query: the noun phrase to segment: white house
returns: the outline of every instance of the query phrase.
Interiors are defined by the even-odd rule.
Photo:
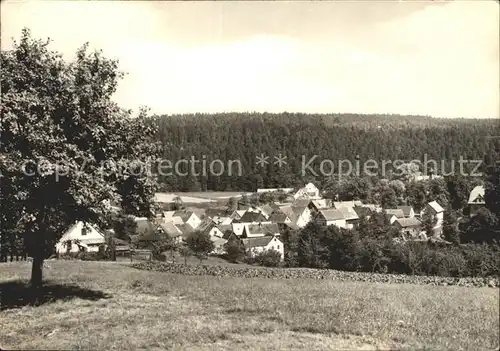
[[[274,223],[269,224],[253,224],[245,225],[242,234],[242,238],[260,237],[265,236],[279,236],[280,234],[278,224]]]
[[[316,218],[316,219],[320,224],[328,226],[333,225],[334,225],[340,228],[347,228],[347,224],[345,218],[343,214],[340,210],[336,209],[330,209],[326,210],[320,210]]]
[[[314,200],[312,199],[319,199],[323,198],[321,197],[319,189],[312,183],[308,183],[302,188],[298,190],[296,194],[294,194],[294,198],[297,199],[302,198]]]
[[[176,225],[189,224],[192,228],[197,228],[201,221],[201,220],[194,212],[190,211],[179,210],[177,211],[163,211],[164,222],[171,222]]]
[[[68,229],[63,235],[56,245],[56,253],[79,252],[80,249],[91,252],[98,252],[100,246],[106,243],[105,234],[95,226],[90,224],[84,224],[83,222],[79,221]]]
[[[281,260],[285,259],[284,258],[284,246],[282,242],[275,236],[263,236],[265,237],[247,238],[242,240],[244,246],[247,251],[250,255],[254,255],[261,252],[269,250],[274,250],[279,252],[281,256]]]
[[[311,211],[308,207],[300,206],[293,206],[287,205],[289,206],[284,206],[280,208],[280,211],[287,215],[291,219],[291,223],[292,223],[298,227],[301,228],[305,227],[311,220],[312,215]]]
[[[223,231],[221,231],[218,225],[213,220],[206,218],[197,228],[197,230],[207,233],[212,237],[214,236],[217,237],[222,238],[224,235]]]
[[[385,215],[391,225],[395,223],[396,220],[398,220],[398,218],[395,214],[391,213],[386,213]],[[400,219],[402,219],[405,217],[400,217]]]
[[[240,236],[242,235],[245,228],[245,223],[234,223],[234,221],[231,225],[232,227],[232,231],[235,235]]]
[[[471,192],[469,196],[468,203],[468,204],[470,211],[470,215],[471,217],[475,215],[479,209],[485,206],[485,198],[484,200],[485,192],[485,188],[482,186],[476,186]]]
[[[428,211],[433,215],[436,220],[436,223],[434,227],[434,232],[435,234],[439,234],[442,232],[442,228],[444,215],[444,209],[435,201],[433,201],[428,203],[422,212],[422,214]]]

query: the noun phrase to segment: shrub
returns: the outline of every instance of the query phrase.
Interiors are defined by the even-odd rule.
[[[239,239],[232,236],[224,246],[224,248],[226,252],[226,258],[231,262],[236,262],[241,259],[245,257],[245,248],[243,244]]]
[[[269,267],[278,267],[281,261],[281,253],[273,249],[269,250],[267,250],[259,253],[255,255],[254,260],[254,262],[262,266]]]

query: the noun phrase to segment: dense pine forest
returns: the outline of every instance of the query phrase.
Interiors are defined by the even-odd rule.
[[[209,164],[211,160],[220,159],[227,165],[229,160],[240,160],[242,167],[242,175],[228,175],[227,171],[220,176],[214,176],[207,172],[206,176],[201,173],[197,176],[181,176],[169,175],[160,177],[160,181],[166,191],[232,190],[237,191],[253,191],[259,187],[294,187],[309,181],[324,182],[325,172],[317,176],[313,173],[302,174],[302,164],[308,162],[314,155],[318,155],[311,165],[316,171],[321,160],[345,160],[355,162],[356,158],[362,163],[369,159],[379,162],[383,160],[422,160],[426,157],[438,161],[437,174],[452,171],[451,160],[457,162],[461,156],[466,160],[486,160],[490,162],[500,159],[500,125],[499,120],[485,119],[446,119],[423,116],[333,114],[328,115],[292,113],[285,112],[280,114],[253,113],[191,114],[152,117],[159,126],[158,138],[164,147],[164,158],[174,162],[193,157],[198,160],[206,159]],[[280,154],[287,157],[287,164],[280,167],[273,166],[273,157]],[[262,154],[270,157],[267,167],[256,166],[256,157]]]

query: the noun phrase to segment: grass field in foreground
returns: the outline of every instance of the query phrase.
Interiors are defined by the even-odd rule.
[[[37,307],[12,308],[24,304],[22,286],[13,282],[28,278],[30,266],[25,262],[0,264],[0,295],[2,306],[0,313],[0,347],[8,349],[51,349],[150,350],[161,349],[194,350],[274,350],[283,349],[326,350],[410,348],[483,350],[498,348],[499,328],[499,298],[497,289],[380,284],[318,280],[293,280],[249,279],[185,276],[137,270],[118,263],[108,262],[48,261],[45,276],[53,285],[49,291],[57,301]],[[72,284],[79,287],[63,287],[55,284],[65,285]]]

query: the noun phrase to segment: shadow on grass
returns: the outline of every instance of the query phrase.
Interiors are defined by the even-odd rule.
[[[83,288],[75,285],[63,285],[50,283],[46,283],[37,291],[31,288],[29,284],[21,281],[12,281],[0,283],[0,311],[24,307],[30,305],[36,305],[36,306],[61,300],[65,301],[77,298],[94,301],[110,298],[112,296],[101,291],[97,291]]]

